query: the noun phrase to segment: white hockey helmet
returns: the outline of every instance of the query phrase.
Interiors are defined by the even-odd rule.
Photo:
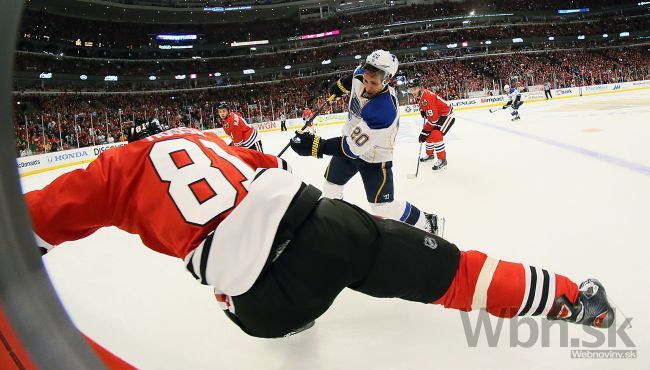
[[[504,91],[508,91],[510,90],[510,86],[507,84],[503,86]]]
[[[398,68],[398,60],[396,56],[384,50],[380,49],[371,53],[366,59],[365,65],[370,65],[378,69],[383,72],[382,83],[384,86],[388,84],[390,80],[394,77],[397,72]]]

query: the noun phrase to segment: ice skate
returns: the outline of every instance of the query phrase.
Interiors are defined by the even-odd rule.
[[[547,317],[551,320],[563,320],[589,326],[600,328],[607,328],[614,323],[615,315],[614,310],[609,303],[603,286],[597,279],[589,279],[580,284],[579,290],[580,290],[577,301],[573,304],[563,295],[556,299]]]
[[[425,155],[425,156],[420,158],[420,162],[426,162],[432,160],[434,160],[436,158],[435,155],[431,154],[432,155]]]
[[[432,168],[433,171],[436,172],[441,171],[446,169],[447,165],[447,163],[446,159],[441,159],[443,160],[438,159],[434,164]]]
[[[445,221],[444,217],[440,217],[434,214],[430,214],[425,212],[423,212],[425,219],[426,224],[425,227],[426,231],[442,238],[444,231],[444,227]]]

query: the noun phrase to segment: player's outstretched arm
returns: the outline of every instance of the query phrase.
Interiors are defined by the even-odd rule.
[[[29,192],[25,195],[25,199],[39,246],[49,249],[66,241],[78,240],[92,234],[99,228],[111,225],[111,198],[109,180],[113,153],[105,152],[85,169],[80,169],[61,175],[50,184],[39,190]]]
[[[228,149],[250,166],[256,170],[260,168],[279,168],[291,172],[291,169],[287,161],[281,158],[268,154],[262,153],[258,151],[234,146],[230,146]]]

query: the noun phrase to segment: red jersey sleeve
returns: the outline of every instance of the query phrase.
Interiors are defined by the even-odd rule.
[[[93,233],[99,228],[111,225],[111,195],[108,190],[108,180],[111,169],[112,153],[107,152],[84,169],[78,169],[56,179],[50,184],[40,190],[32,191],[26,194],[25,198],[31,218],[34,230],[39,237],[49,244],[55,246],[65,241],[81,239]],[[52,196],[57,197],[54,203]]]

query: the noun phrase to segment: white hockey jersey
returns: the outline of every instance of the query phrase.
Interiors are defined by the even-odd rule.
[[[392,161],[394,144],[399,124],[399,107],[397,95],[394,89],[389,86],[381,93],[370,99],[366,97],[362,78],[363,68],[358,66],[353,73],[352,86],[350,95],[348,121],[341,130],[344,137],[343,144],[343,150],[346,155],[352,158],[358,158],[370,163],[378,163]]]
[[[507,94],[506,95],[508,99],[508,101],[515,101],[516,98],[521,96],[521,93],[516,88],[512,87],[511,86]]]

